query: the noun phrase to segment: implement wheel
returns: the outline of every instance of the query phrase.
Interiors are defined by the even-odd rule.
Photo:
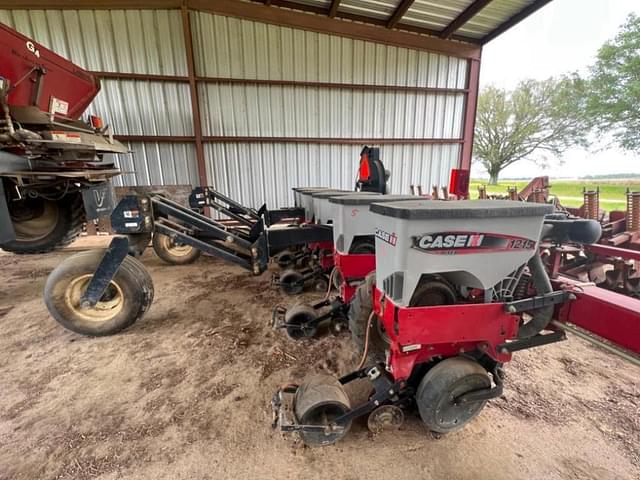
[[[152,241],[153,249],[159,258],[172,265],[184,265],[192,263],[200,257],[201,251],[194,247],[182,243],[166,235],[158,233],[154,233]]]
[[[416,401],[422,420],[431,431],[442,433],[452,432],[461,428],[477,416],[486,404],[486,400],[459,405],[455,404],[454,399],[470,391],[491,387],[491,382],[485,369],[480,365],[472,360],[460,357],[454,357],[443,360],[428,371],[419,384],[416,396]]]
[[[100,300],[94,307],[84,308],[80,307],[80,300],[93,276],[104,254],[104,249],[77,253],[63,261],[48,277],[44,292],[45,303],[52,317],[64,327],[77,333],[93,336],[104,336],[116,333],[130,326],[142,317],[152,303],[154,290],[152,281],[141,262],[130,256],[126,257]]]
[[[375,285],[375,271],[368,273],[364,283],[359,286],[350,304],[348,313],[349,327],[352,339],[356,345],[360,353],[364,352],[367,328],[369,322],[369,318],[373,309],[373,289]],[[385,350],[390,346],[390,341],[379,318],[375,314],[370,323],[369,338],[368,357],[375,362],[380,362],[385,360]]]
[[[285,294],[290,295],[296,295],[300,293],[304,290],[304,278],[303,274],[295,270],[286,270],[280,275],[279,279],[279,283],[280,287]]]
[[[317,313],[311,306],[304,304],[297,304],[287,310],[284,318],[286,325],[286,331],[290,338],[297,340],[308,337],[313,337],[317,331],[317,325],[310,325],[317,317]]]
[[[352,422],[337,425],[342,429],[336,430],[331,428],[333,421],[350,410],[350,402],[342,386],[336,378],[326,375],[317,375],[310,378],[298,388],[294,401],[294,413],[299,424],[304,425],[312,425],[327,426],[326,432],[300,432],[300,437],[307,446],[320,446],[333,444],[346,435]]]
[[[26,196],[22,199],[17,201],[11,200],[7,201],[12,224],[16,235],[16,239],[0,245],[3,250],[19,254],[31,254],[48,252],[65,246],[73,242],[82,231],[82,226],[85,220],[85,214],[81,195],[77,193],[71,193],[58,200],[49,200],[40,196],[36,197]]]
[[[276,261],[280,269],[285,270],[294,267],[296,262],[296,257],[294,253],[290,250],[285,250],[281,252],[276,256]]]

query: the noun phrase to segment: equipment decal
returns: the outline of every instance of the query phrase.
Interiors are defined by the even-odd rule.
[[[459,254],[482,253],[487,253],[505,251],[534,250],[536,246],[536,241],[522,237],[488,233],[470,232],[437,232],[413,237],[413,248],[427,253],[453,255]]]

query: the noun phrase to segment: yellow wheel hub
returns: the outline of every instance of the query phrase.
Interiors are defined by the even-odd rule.
[[[102,298],[94,307],[88,308],[81,308],[80,304],[80,300],[93,276],[92,274],[86,274],[72,280],[65,291],[64,299],[67,307],[73,311],[75,315],[85,320],[97,322],[106,322],[116,317],[122,310],[124,306],[124,296],[121,288],[116,282],[111,281],[105,293]]]
[[[193,246],[182,244],[177,244],[173,239],[166,235],[161,235],[160,241],[161,247],[171,255],[177,257],[182,257],[187,256],[191,254],[193,250]]]

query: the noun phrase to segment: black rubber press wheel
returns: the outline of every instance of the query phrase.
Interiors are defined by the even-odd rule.
[[[280,275],[279,280],[279,285],[283,292],[289,295],[295,295],[301,293],[304,289],[304,278],[303,274],[295,270],[286,270]]]
[[[152,280],[142,264],[130,255],[126,257],[100,300],[93,308],[81,308],[80,300],[95,272],[104,254],[104,250],[94,250],[76,254],[63,261],[48,277],[44,292],[45,303],[52,317],[64,327],[77,333],[93,336],[104,336],[114,334],[130,326],[142,317],[152,303],[154,291]]]
[[[318,432],[300,432],[300,437],[307,446],[321,446],[333,444],[345,436],[351,426],[351,422],[336,425],[342,428],[337,430],[331,428],[335,419],[341,416],[350,410],[350,401],[342,386],[336,378],[326,375],[316,375],[307,379],[297,390],[294,401],[294,412],[299,425],[315,425],[327,427],[326,431]]]
[[[286,325],[287,323],[286,331],[290,338],[297,340],[304,338],[313,337],[317,331],[317,326],[309,324],[317,318],[317,313],[310,305],[304,304],[297,304],[287,310],[284,318]]]
[[[475,390],[491,387],[491,382],[485,369],[476,362],[466,358],[454,357],[443,360],[428,371],[420,382],[415,398],[422,420],[431,431],[442,433],[452,432],[460,429],[477,416],[486,404],[486,400],[465,404],[455,404],[454,399],[465,393]]]
[[[158,233],[154,233],[152,241],[153,249],[160,259],[168,263],[174,265],[183,265],[190,264],[197,260],[201,255],[201,251],[193,246],[184,244],[166,235]]]
[[[285,250],[281,252],[276,256],[276,261],[280,269],[285,270],[291,268],[295,265],[296,261],[296,257],[294,253],[290,250]]]

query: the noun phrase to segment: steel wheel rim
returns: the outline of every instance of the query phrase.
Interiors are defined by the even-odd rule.
[[[59,221],[59,210],[54,202],[43,200],[43,210],[41,214],[34,218],[27,220],[21,221],[12,215],[13,225],[17,240],[27,240],[31,241],[43,239],[54,231]]]
[[[123,310],[125,301],[123,292],[120,286],[112,280],[102,298],[94,307],[88,308],[80,308],[80,300],[88,285],[93,276],[92,274],[86,274],[75,278],[71,281],[65,290],[64,299],[66,306],[77,316],[84,320],[94,322],[102,323],[113,319]],[[107,294],[110,298],[103,300]]]
[[[176,241],[170,237],[166,235],[161,235],[160,241],[163,248],[173,256],[178,257],[184,257],[190,255],[193,249],[193,247],[189,245],[176,243]]]

